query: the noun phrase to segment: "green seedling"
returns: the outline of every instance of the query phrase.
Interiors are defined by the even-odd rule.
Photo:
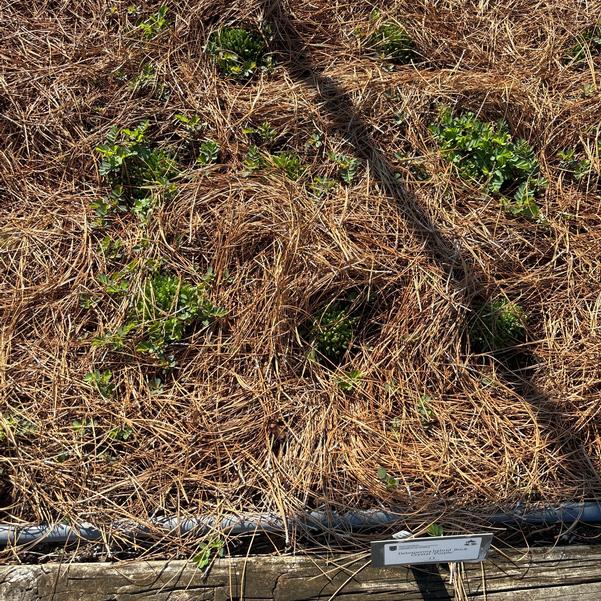
[[[224,557],[225,550],[225,544],[223,540],[219,538],[214,538],[200,545],[196,553],[192,558],[192,562],[201,570],[205,570],[211,563],[214,556]]]
[[[378,479],[384,483],[386,488],[390,492],[396,490],[399,485],[399,480],[396,478],[390,475],[386,469],[380,466],[377,471],[377,475]]]
[[[342,181],[348,185],[352,184],[361,163],[359,159],[333,152],[328,153],[329,159],[333,161],[338,167],[338,175]]]
[[[322,176],[315,176],[309,185],[309,190],[311,194],[318,198],[326,196],[336,187],[337,183],[334,179]]]
[[[74,420],[71,425],[71,429],[79,436],[94,435],[97,425],[94,419],[87,419],[85,418],[81,420]]]
[[[585,158],[579,158],[573,148],[568,150],[561,151],[557,154],[560,160],[559,167],[566,173],[576,182],[580,182],[588,178],[592,171],[591,161]]]
[[[225,316],[225,311],[211,303],[207,295],[206,282],[193,285],[172,274],[157,274],[145,280],[142,291],[135,303],[131,323],[142,335],[143,339],[136,347],[139,352],[145,352],[158,357],[162,357],[168,344],[182,341],[187,328],[193,325],[208,327],[213,319]]]
[[[601,55],[601,21],[599,21],[576,36],[573,44],[567,52],[564,58],[564,64],[579,65],[586,63],[589,57]]]
[[[119,442],[125,442],[130,439],[133,433],[132,428],[127,426],[123,426],[121,427],[113,428],[107,432],[107,436],[112,440]]]
[[[409,63],[417,57],[415,50],[414,44],[404,28],[396,22],[385,22],[378,27],[365,41],[366,47],[378,54],[380,58],[390,61],[395,64],[405,64]]]
[[[339,387],[343,392],[347,393],[351,393],[357,388],[361,381],[363,377],[363,375],[361,371],[354,369],[343,374],[342,378],[339,378],[337,382]]]
[[[438,524],[434,523],[433,523],[428,526],[427,530],[427,534],[433,537],[440,537],[444,535],[444,531],[442,526]]]
[[[268,53],[265,41],[261,35],[240,27],[225,27],[212,33],[207,44],[207,52],[214,61],[221,74],[232,79],[240,81],[248,80],[259,71],[271,68],[272,60]]]
[[[95,370],[86,374],[83,379],[84,382],[92,385],[103,397],[107,398],[111,396],[113,392],[112,373],[110,370],[99,371],[101,370]]]
[[[434,411],[431,406],[432,399],[429,395],[425,394],[419,397],[417,405],[417,410],[421,421],[423,426],[427,427],[431,426],[436,419],[436,415]]]
[[[303,164],[301,158],[296,153],[283,151],[275,155],[272,155],[271,160],[274,166],[285,173],[288,178],[292,180],[299,180],[306,174],[308,169],[306,165]]]
[[[248,150],[245,157],[244,162],[244,169],[250,173],[259,170],[265,167],[267,163],[265,158],[259,149],[256,145],[251,145]]]
[[[95,149],[101,158],[99,173],[111,187],[112,204],[101,206],[101,217],[116,208],[131,208],[140,216],[146,216],[154,203],[156,194],[155,190],[160,190],[165,195],[173,194],[174,186],[170,180],[177,174],[176,161],[164,150],[155,148],[148,139],[147,134],[150,122],[144,121],[133,129],[113,127],[107,136],[106,142]]]
[[[203,142],[200,145],[198,157],[196,163],[200,165],[204,166],[216,163],[219,157],[219,146],[217,142],[211,139],[208,139]]]
[[[257,141],[257,143],[272,144],[278,139],[278,133],[276,129],[272,127],[268,121],[264,121],[257,127],[247,127],[242,129],[243,133],[247,134]]]
[[[504,196],[503,207],[511,215],[539,218],[539,209],[535,199],[537,194],[546,187],[546,182],[540,175],[539,163],[531,146],[524,140],[513,140],[506,123],[501,120],[495,123],[483,122],[470,112],[454,117],[449,109],[444,109],[438,122],[431,124],[430,130],[437,142],[443,156],[450,161],[461,177],[483,188],[490,194]]]
[[[207,124],[201,120],[201,116],[193,114],[191,115],[179,114],[175,114],[175,118],[178,123],[182,125],[186,132],[189,137],[194,138],[198,137],[201,132],[206,128]]]
[[[483,304],[476,312],[470,332],[470,338],[476,349],[480,352],[492,352],[505,350],[524,341],[526,332],[526,315],[522,308],[504,297],[499,296]]]
[[[140,24],[138,27],[146,39],[152,39],[156,37],[167,27],[168,23],[166,16],[168,12],[168,7],[163,5],[156,12],[152,14]]]
[[[15,415],[9,415],[5,417],[0,413],[0,442],[7,440],[22,438],[26,438],[36,433],[37,429],[36,425],[29,420],[21,416]]]

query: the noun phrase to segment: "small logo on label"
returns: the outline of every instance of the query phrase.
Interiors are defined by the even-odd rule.
[[[472,546],[477,544],[477,542],[475,540],[471,539],[465,542],[465,546]]]

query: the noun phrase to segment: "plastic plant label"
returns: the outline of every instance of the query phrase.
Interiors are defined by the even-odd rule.
[[[488,554],[493,536],[490,532],[481,534],[433,537],[427,537],[408,540],[397,540],[375,541],[371,543],[372,565],[376,567],[403,565],[430,564],[452,562],[479,562],[484,560]]]

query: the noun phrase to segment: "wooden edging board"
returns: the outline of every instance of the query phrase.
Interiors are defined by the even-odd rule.
[[[0,566],[0,600],[5,601],[238,601],[255,601],[268,599],[292,601],[340,599],[344,601],[427,600],[461,599],[548,601],[562,600],[601,601],[601,547],[572,546],[549,549],[522,549],[500,552],[494,551],[483,564],[464,564],[456,584],[449,584],[449,565],[384,568],[371,568],[368,556],[336,556],[328,559],[310,556],[259,556],[215,560],[208,573],[185,561],[140,561],[113,563],[85,563]]]

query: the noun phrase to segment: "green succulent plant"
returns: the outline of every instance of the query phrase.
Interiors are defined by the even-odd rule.
[[[242,81],[250,78],[260,70],[269,68],[273,61],[268,53],[264,38],[259,34],[241,27],[224,27],[210,34],[207,46],[207,52],[213,59],[217,67],[222,74],[233,79]]]
[[[324,310],[314,322],[311,331],[311,337],[313,341],[314,348],[319,355],[333,362],[338,362],[350,347],[354,336],[354,329],[358,320],[356,317],[352,317],[346,309],[340,305],[335,304]]]

